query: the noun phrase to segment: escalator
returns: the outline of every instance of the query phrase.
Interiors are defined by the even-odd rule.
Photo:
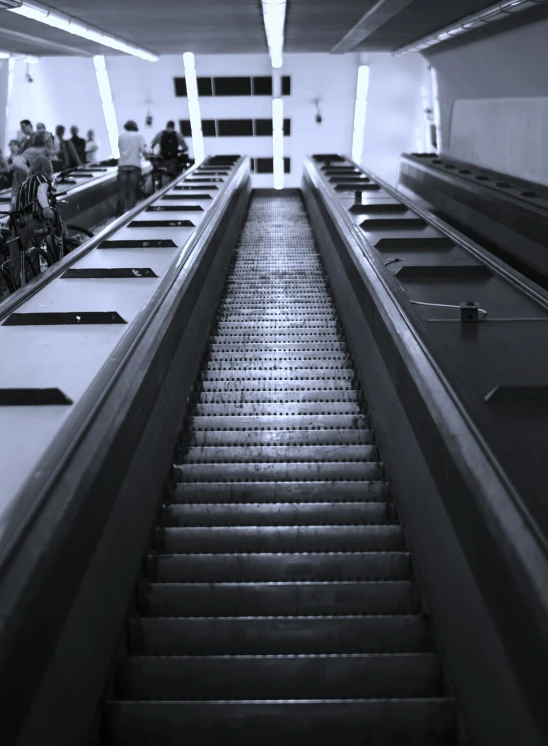
[[[455,706],[447,691],[428,620],[422,611],[408,551],[373,429],[299,190],[255,190],[235,253],[181,439],[174,471],[177,486],[168,490],[139,583],[135,609],[129,621],[126,648],[116,660],[112,693],[103,710],[103,743],[112,746],[204,746],[218,743],[371,746],[449,746],[457,743]]]

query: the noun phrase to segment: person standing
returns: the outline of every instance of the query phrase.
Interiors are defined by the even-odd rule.
[[[139,132],[137,124],[132,120],[128,120],[124,126],[124,131],[119,135],[118,144],[120,155],[118,162],[118,189],[117,216],[121,216],[136,205],[138,197],[138,191],[141,174],[141,157],[146,157],[147,153],[145,140]]]
[[[32,140],[32,145],[27,148],[24,152],[14,156],[12,160],[13,175],[12,192],[12,208],[14,205],[17,192],[19,188],[27,178],[33,161],[40,157],[44,157],[50,160],[54,147],[52,133],[45,131],[41,131],[34,133]]]
[[[188,152],[188,147],[182,135],[175,130],[175,124],[173,120],[167,122],[165,129],[158,133],[151,142],[151,150],[159,145],[160,149],[160,155],[162,159],[164,167],[175,177],[179,171],[179,153],[183,154]]]
[[[63,125],[56,126],[56,132],[54,140],[54,151],[52,161],[54,171],[61,171],[79,166],[81,163],[80,159],[72,143],[64,139],[65,129]]]
[[[23,152],[28,145],[30,139],[34,132],[32,123],[26,119],[20,121],[21,134],[18,139],[20,150],[19,152]]]
[[[99,148],[99,145],[95,139],[94,130],[88,130],[87,135],[87,139],[85,145],[85,159],[86,163],[91,164],[98,162],[98,157],[97,153]]]
[[[73,125],[70,129],[71,135],[69,142],[71,142],[79,158],[81,163],[86,163],[86,142],[83,138],[79,137],[79,130],[77,126]]]

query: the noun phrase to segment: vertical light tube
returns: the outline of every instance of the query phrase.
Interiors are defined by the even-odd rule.
[[[273,180],[275,189],[283,189],[284,185],[284,151],[283,112],[283,100],[280,98],[273,98],[272,103],[273,139]]]
[[[195,59],[193,53],[188,52],[183,55],[187,92],[187,96],[192,136],[194,157],[196,165],[204,161],[205,155],[201,118],[198,95],[197,78],[195,67]]]
[[[119,131],[112,96],[110,83],[104,55],[95,55],[93,59],[104,116],[113,158],[119,158],[120,155],[118,145]]]
[[[5,120],[5,153],[8,149],[8,143],[10,139],[10,124],[9,120],[11,111],[11,104],[13,91],[15,72],[15,67],[16,61],[11,55],[8,59],[8,75],[6,99]]]
[[[367,114],[367,102],[369,86],[370,68],[366,65],[360,65],[358,69],[355,109],[354,125],[352,147],[352,159],[360,165],[363,155],[365,126]]]
[[[436,151],[441,154],[442,148],[441,114],[439,96],[439,87],[437,73],[436,69],[432,65],[431,70],[432,92],[434,122],[436,130]]]

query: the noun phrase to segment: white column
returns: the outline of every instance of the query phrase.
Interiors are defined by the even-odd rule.
[[[105,58],[103,55],[98,55],[93,58],[102,105],[112,154],[115,159],[119,157],[118,139],[119,133],[117,120],[113,102],[111,88]]]

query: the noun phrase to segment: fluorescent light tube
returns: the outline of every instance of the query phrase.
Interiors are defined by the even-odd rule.
[[[264,23],[267,42],[272,68],[281,68],[283,64],[284,29],[287,3],[286,0],[262,0],[263,19]]]
[[[93,58],[102,106],[106,125],[110,144],[113,158],[118,158],[120,154],[118,146],[118,140],[119,134],[117,120],[113,102],[108,72],[106,68],[105,56],[98,55]]]
[[[186,52],[183,56],[189,113],[193,145],[194,158],[197,165],[205,160],[205,152],[202,129],[201,116],[199,102],[194,53]]]
[[[57,11],[30,0],[26,0],[21,6],[8,11],[56,28],[97,43],[149,61],[158,61],[159,57],[145,49],[131,44],[93,27],[89,26],[66,14]]]
[[[284,149],[283,114],[284,107],[282,98],[272,98],[273,143],[273,177],[275,189],[282,189],[284,185]]]
[[[370,72],[369,66],[365,65],[360,65],[358,69],[356,92],[355,110],[352,149],[352,158],[356,163],[360,164],[363,154],[364,136],[367,113],[367,101],[369,88]]]

